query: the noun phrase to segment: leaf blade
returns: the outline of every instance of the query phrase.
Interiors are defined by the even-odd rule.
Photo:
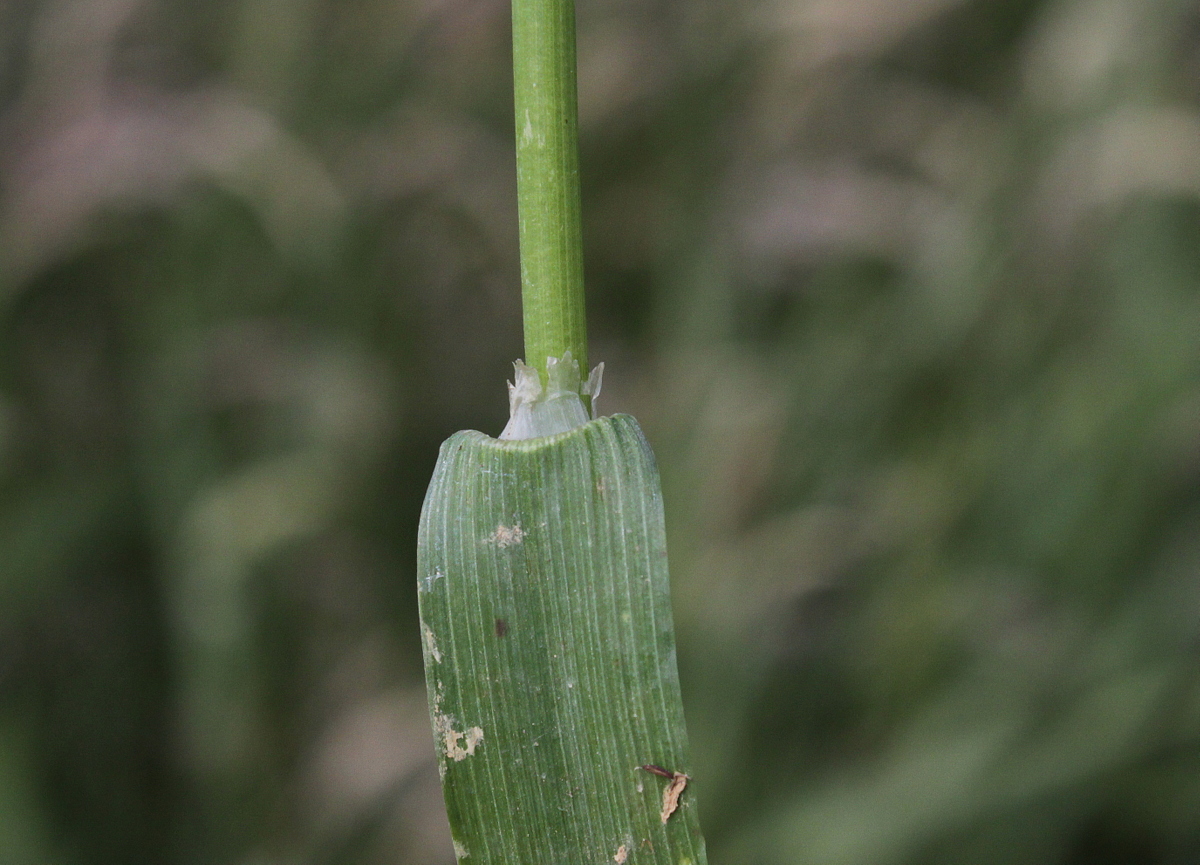
[[[473,862],[557,862],[606,861],[700,863],[706,861],[691,790],[664,826],[660,818],[664,783],[639,769],[649,762],[687,773],[687,748],[675,661],[661,495],[654,459],[634,419],[617,414],[557,436],[505,443],[474,432],[458,433],[444,444],[421,517],[418,570],[427,680],[448,812],[460,857]]]

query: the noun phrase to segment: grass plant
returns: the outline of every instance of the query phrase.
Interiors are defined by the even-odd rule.
[[[573,0],[514,0],[513,9],[516,141],[526,359],[510,388],[512,418],[500,440],[469,430],[444,442],[421,516],[418,550],[421,627],[431,721],[456,855],[460,861],[494,863],[626,862],[701,865],[706,861],[692,789],[675,652],[660,481],[652,454],[634,418],[624,415],[588,420],[599,376],[580,384],[587,357],[582,278]]]

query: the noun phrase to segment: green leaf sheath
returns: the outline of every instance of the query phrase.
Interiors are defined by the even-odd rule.
[[[526,362],[546,380],[547,357],[560,358],[569,350],[586,376],[588,368],[583,285],[581,214],[577,140],[577,105],[574,0],[513,0],[514,86],[519,225]]]
[[[677,811],[662,823],[663,789],[671,782],[638,767],[649,764],[688,774],[686,738],[676,665],[660,485],[653,457],[634,418],[616,414],[559,435],[520,441],[500,441],[472,431],[457,433],[443,445],[425,503],[419,533],[419,599],[430,706],[450,823],[460,860],[499,865],[565,865],[618,862],[705,865],[692,784],[685,788]]]

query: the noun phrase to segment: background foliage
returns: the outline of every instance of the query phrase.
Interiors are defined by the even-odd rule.
[[[1200,861],[1200,9],[1184,0],[579,0],[584,210],[594,358],[609,363],[601,409],[637,414],[656,448],[664,478],[682,672],[702,814],[713,862],[836,865],[1170,865]],[[11,0],[0,7],[0,854],[5,863],[450,863],[425,707],[414,589],[415,520],[439,442],[459,427],[498,432],[507,410],[502,383],[520,346],[507,4],[484,0]]]

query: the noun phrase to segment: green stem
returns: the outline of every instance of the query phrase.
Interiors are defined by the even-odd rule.
[[[514,90],[522,292],[526,362],[537,370],[545,383],[547,357],[561,357],[569,350],[585,378],[588,372],[583,285],[581,219],[577,142],[577,101],[574,0],[513,0]]]

